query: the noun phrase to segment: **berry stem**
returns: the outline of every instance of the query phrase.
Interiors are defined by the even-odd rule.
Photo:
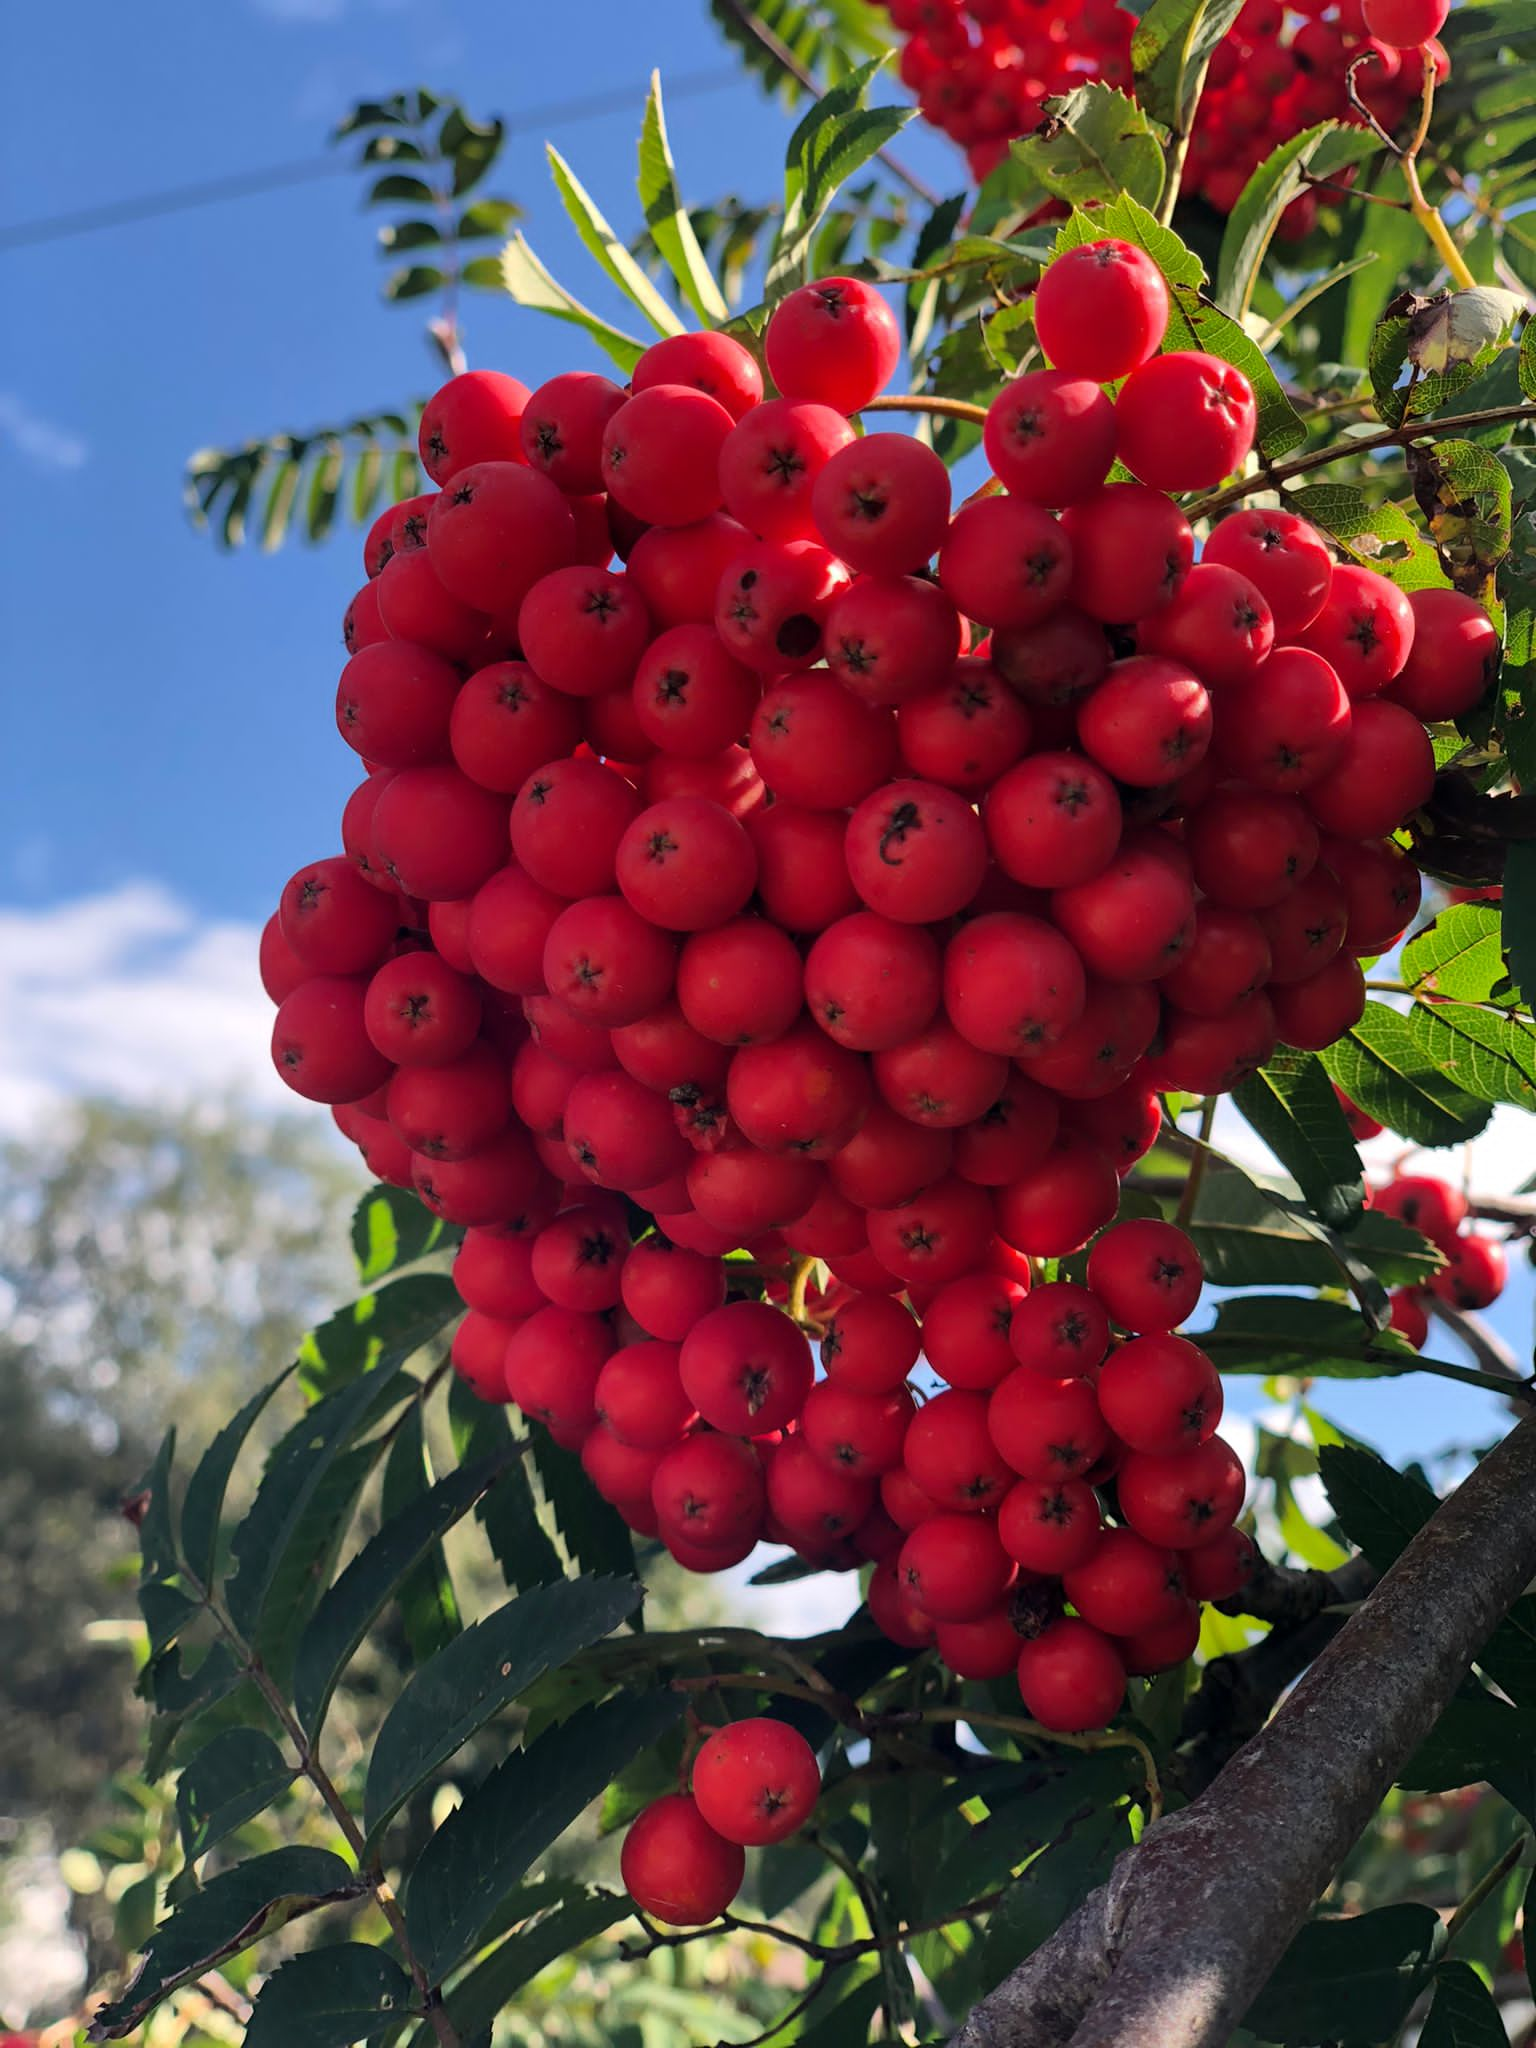
[[[979,424],[985,423],[988,408],[967,401],[920,393],[879,395],[869,400],[861,410],[923,413],[969,420]]]

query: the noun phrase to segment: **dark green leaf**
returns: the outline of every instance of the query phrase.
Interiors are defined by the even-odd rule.
[[[477,1503],[476,1513],[507,1585],[515,1591],[563,1579],[564,1569],[558,1551],[541,1524],[523,1456],[518,1456],[504,1471],[497,1485]],[[462,1463],[504,1455],[515,1442],[503,1408],[482,1403],[461,1379],[455,1378],[449,1394],[449,1416],[456,1452]]]
[[[1420,1480],[1399,1472],[1373,1453],[1356,1446],[1325,1446],[1319,1453],[1319,1468],[1325,1491],[1341,1529],[1380,1572],[1386,1571],[1434,1512],[1439,1502],[1431,1489]]]
[[[1536,1027],[1526,1020],[1463,1003],[1417,1003],[1408,1015],[1412,1033],[1425,1058],[1467,1093],[1486,1103],[1507,1102],[1528,1110],[1536,1109]]]
[[[1452,1700],[1424,1741],[1399,1774],[1397,1782],[1407,1790],[1438,1792],[1487,1781],[1503,1772],[1527,1769],[1536,1757],[1536,1712],[1518,1709],[1489,1694],[1478,1696],[1465,1694]]]
[[[856,2048],[868,2039],[869,2027],[876,2011],[889,1996],[884,1974],[875,1973],[844,1993],[831,2008],[815,2005],[796,2036],[797,2048]],[[845,1981],[844,1972],[832,1965],[823,1979],[824,1991],[835,1989]]]
[[[181,1772],[177,1788],[177,1814],[185,1855],[190,1863],[276,1800],[297,1774],[268,1736],[255,1728],[234,1728],[223,1732],[197,1752]]]
[[[425,1847],[415,1867],[404,1899],[411,1944],[435,1983],[475,1949],[490,1918],[513,1886],[638,1752],[648,1747],[681,1717],[683,1702],[677,1694],[661,1692],[637,1698],[625,1694],[600,1706],[585,1707],[524,1750],[512,1752],[451,1814]]]
[[[935,1918],[1006,1882],[1013,1871],[1036,1851],[1064,1837],[1093,1814],[1105,1811],[1140,1782],[1136,1759],[1125,1751],[1078,1756],[1060,1767],[1035,1762],[1019,1768],[1016,1785],[988,1799],[989,1817],[968,1827],[941,1862],[923,1872],[922,1918]]]
[[[995,1983],[1028,1958],[1100,1883],[1104,1882],[1118,1853],[1132,1845],[1128,1814],[1124,1807],[1087,1814],[1024,1868],[989,1919],[984,1940],[984,1968],[987,1981]]]
[[[1329,1075],[1360,1109],[1416,1144],[1435,1146],[1459,1143],[1475,1135],[1487,1125],[1489,1106],[1473,1098],[1431,1066],[1416,1041],[1406,1017],[1378,1002],[1368,1001],[1360,1022],[1319,1056]]]
[[[706,326],[718,326],[729,317],[729,309],[707,261],[692,222],[681,200],[666,128],[659,72],[652,73],[639,142],[638,191],[650,236],[686,300]]]
[[[376,1367],[386,1348],[410,1345],[413,1350],[425,1345],[463,1312],[463,1304],[448,1275],[406,1274],[335,1313],[306,1337],[300,1349],[299,1377],[310,1396],[331,1394]]]
[[[1190,1229],[1202,1256],[1208,1281],[1220,1286],[1338,1286],[1348,1271],[1340,1252],[1346,1245],[1350,1262],[1366,1265],[1387,1287],[1427,1282],[1444,1258],[1418,1234],[1392,1217],[1366,1211],[1347,1239],[1332,1240],[1301,1212],[1261,1187],[1229,1163],[1213,1161],[1197,1198]]]
[[[222,1515],[230,1477],[250,1432],[269,1400],[288,1378],[291,1367],[254,1396],[215,1437],[189,1479],[183,1506],[182,1539],[187,1565],[205,1587],[212,1585],[216,1568]]]
[[[582,1579],[537,1588],[508,1603],[458,1637],[407,1681],[376,1736],[369,1764],[364,1803],[367,1829],[373,1835],[407,1796],[497,1712],[520,1694],[535,1678],[611,1632],[638,1604],[642,1591],[634,1580]]]
[[[178,1986],[201,1975],[293,1917],[325,1902],[357,1896],[364,1888],[348,1865],[327,1850],[288,1846],[225,1870],[184,1901],[150,1938],[140,1967],[121,1997],[98,2010],[86,2036],[92,2042],[118,2039],[135,2030],[149,2012]]]
[[[813,103],[793,133],[787,146],[783,211],[767,267],[763,294],[769,305],[805,280],[809,255],[818,227],[838,188],[894,136],[911,116],[911,109],[868,108],[864,102],[884,59],[877,58],[854,69]]]
[[[138,1508],[138,1529],[143,1575],[147,1578],[166,1578],[174,1575],[178,1567],[177,1538],[172,1497],[171,1478],[175,1454],[176,1432],[173,1426],[165,1434],[149,1471],[132,1491],[130,1498]]]
[[[255,1634],[255,1645],[270,1674],[286,1692],[291,1686],[293,1663],[301,1635],[335,1573],[362,1494],[387,1446],[384,1436],[376,1434],[365,1443],[336,1457],[307,1503],[273,1575]]]
[[[1434,1999],[1418,2038],[1418,2048],[1508,2048],[1508,2036],[1498,2005],[1480,1976],[1468,1963],[1452,1960],[1439,1963],[1434,1974]]]
[[[517,1455],[509,1442],[497,1453],[460,1466],[385,1523],[324,1596],[300,1640],[294,1673],[294,1702],[301,1722],[312,1738],[319,1732],[335,1684],[368,1630],[401,1581],[468,1509],[480,1501]]]
[[[404,202],[429,205],[435,204],[437,196],[432,187],[422,179],[405,174],[391,173],[378,178],[369,189],[365,203],[372,205],[390,202]]]
[[[1301,1193],[1321,1219],[1334,1228],[1347,1229],[1363,1210],[1364,1184],[1358,1153],[1330,1081],[1314,1055],[1281,1046],[1266,1067],[1233,1090],[1234,1103],[1296,1181]]]
[[[435,1216],[413,1193],[380,1183],[362,1197],[353,1214],[351,1236],[361,1282],[369,1285],[441,1247],[456,1242],[458,1233]]]
[[[1245,2024],[1262,2039],[1289,2048],[1303,2048],[1325,2039],[1341,2048],[1359,2048],[1393,2038],[1428,1979],[1443,1933],[1438,1915],[1428,1905],[1400,1904],[1342,1919],[1316,1919],[1301,1930],[1246,2015]]]
[[[378,1948],[360,1943],[343,1943],[307,1951],[286,1962],[267,1979],[257,1997],[244,2036],[245,2048],[347,2048],[396,2026],[414,2010],[411,1981],[401,1968]]]
[[[405,301],[428,295],[441,289],[445,282],[445,273],[437,267],[417,265],[403,268],[394,272],[386,279],[383,289],[384,297],[393,302]]]
[[[1079,87],[1055,103],[1049,122],[1012,144],[1012,153],[1023,173],[1046,194],[1070,205],[1081,206],[1111,200],[1124,193],[1148,208],[1155,207],[1164,185],[1164,154],[1146,115],[1130,97],[1099,82]]]
[[[578,1455],[557,1445],[545,1429],[539,1428],[533,1432],[532,1458],[556,1525],[572,1562],[584,1573],[625,1577],[635,1571],[632,1534],[615,1508],[598,1494],[585,1475]]]
[[[1518,374],[1521,393],[1528,400],[1536,402],[1536,322],[1528,319],[1521,334],[1518,356]]]
[[[1137,97],[1153,116],[1171,128],[1182,130],[1188,126],[1210,57],[1241,11],[1242,0],[1154,0],[1141,17],[1133,35],[1131,52]]]
[[[558,1903],[513,1934],[456,1984],[446,1999],[447,2012],[461,2040],[476,2040],[526,1983],[558,1959],[569,1955],[630,1911],[627,1900],[602,1891],[561,1895]],[[431,2048],[435,2038],[429,2026],[422,2026],[412,2038],[410,2048]]]
[[[1253,171],[1225,225],[1217,266],[1214,295],[1220,308],[1237,318],[1246,312],[1269,243],[1282,212],[1301,188],[1301,174],[1307,169],[1323,138],[1335,132],[1339,124],[1327,122],[1288,137]]]
[[[1301,1296],[1243,1295],[1219,1302],[1213,1327],[1194,1336],[1222,1372],[1299,1377],[1388,1377],[1413,1367],[1417,1355],[1395,1331],[1377,1331],[1350,1305]]]
[[[1450,905],[1413,936],[1402,949],[1401,962],[1403,980],[1415,988],[1423,987],[1461,1001],[1484,1002],[1504,980],[1506,972],[1500,943],[1501,915],[1497,906],[1481,903]]]
[[[398,1581],[395,1590],[406,1640],[413,1658],[418,1664],[437,1652],[459,1633],[461,1622],[457,1601],[440,1540],[434,1536]],[[425,1441],[420,1402],[409,1410],[390,1448],[383,1479],[381,1509],[387,1523],[408,1514],[415,1505],[432,1498],[432,1472]]]
[[[292,1539],[331,1466],[364,1427],[380,1415],[384,1406],[415,1393],[413,1384],[398,1384],[405,1365],[420,1347],[423,1337],[414,1325],[406,1337],[384,1346],[369,1372],[325,1396],[281,1442],[271,1457],[250,1510],[231,1540],[235,1569],[225,1592],[232,1621],[249,1636],[255,1634],[266,1597]]]
[[[439,246],[443,233],[435,223],[421,219],[382,225],[378,231],[378,242],[385,253],[393,255],[403,254],[415,249]]]

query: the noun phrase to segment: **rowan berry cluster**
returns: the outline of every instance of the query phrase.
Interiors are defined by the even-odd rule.
[[[1419,903],[1418,872],[1388,834],[1429,794],[1434,757],[1423,725],[1475,700],[1494,649],[1487,616],[1451,591],[1405,597],[1285,512],[1239,512],[1218,525],[1201,559],[1172,493],[1212,487],[1244,461],[1255,398],[1241,373],[1203,353],[1158,353],[1170,311],[1162,276],[1141,249],[1106,241],[1067,253],[1042,278],[1034,312],[1048,368],[1012,381],[992,404],[984,438],[996,485],[954,510],[946,466],[917,438],[853,428],[900,358],[896,321],[872,286],[833,277],[789,295],[766,328],[767,398],[756,357],[720,333],[665,339],[640,358],[629,387],[571,372],[533,392],[495,372],[457,376],[425,408],[420,449],[437,491],[392,509],[369,533],[335,716],[367,770],[341,821],[346,854],[299,870],[262,940],[277,1070],[356,1141],[371,1169],[465,1230],[454,1273],[467,1308],[452,1354],[467,1383],[548,1427],[631,1524],[695,1571],[727,1570],[768,1539],[832,1569],[874,1562],[870,1610],[899,1643],[929,1642],[968,1676],[1018,1665],[1029,1710],[1061,1730],[1096,1726],[1117,1711],[1126,1675],[1187,1653],[1199,1597],[1239,1584],[1241,1471],[1214,1436],[1220,1386],[1197,1348],[1170,1334],[1200,1293],[1195,1249],[1166,1224],[1114,1222],[1121,1178],[1154,1142],[1161,1089],[1221,1092],[1287,1042],[1321,1048],[1361,1014],[1361,957],[1391,945]],[[1031,1287],[1032,1260],[1070,1257],[1094,1241],[1086,1281]],[[907,1382],[922,1353],[945,1387],[919,1406]]]
[[[1384,128],[1395,129],[1422,92],[1422,67],[1411,52],[1429,46],[1441,78],[1450,64],[1435,37],[1448,12],[1448,0],[1249,0],[1213,56],[1193,131],[1186,173],[1187,185],[1221,213],[1230,212],[1251,174],[1278,145],[1319,121],[1359,121],[1347,95],[1346,72],[1363,55],[1373,60],[1356,75],[1360,97]],[[1003,160],[1010,139],[1032,132],[1046,116],[1046,101],[1094,80],[1128,91],[1132,86],[1133,13],[1104,0],[880,0],[904,41],[899,72],[925,118],[963,147],[978,183]],[[1304,191],[1287,208],[1280,233],[1301,240],[1316,222],[1317,198]]]
[[[1398,1290],[1391,1296],[1391,1325],[1417,1349],[1425,1343],[1429,1324],[1424,1298],[1430,1294],[1462,1311],[1479,1311],[1490,1307],[1502,1292],[1508,1275],[1503,1244],[1470,1228],[1467,1196],[1437,1176],[1400,1174],[1368,1191],[1369,1206],[1408,1223],[1439,1248],[1446,1260],[1425,1289]],[[1351,1119],[1358,1136],[1376,1135],[1382,1127],[1356,1113]]]

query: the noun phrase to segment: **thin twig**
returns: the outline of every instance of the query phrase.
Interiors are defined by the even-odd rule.
[[[1211,1153],[1211,1140],[1217,1108],[1217,1098],[1213,1095],[1206,1098],[1202,1108],[1198,1138],[1198,1148],[1194,1153],[1177,1208],[1176,1221],[1180,1228],[1187,1228],[1193,1216]]]
[[[1523,1831],[1475,1884],[1455,1910],[1446,1927],[1445,1946],[1448,1950],[1467,1923],[1489,1896],[1520,1861],[1532,1838]]]
[[[778,35],[761,20],[754,9],[740,0],[721,0],[727,11],[742,29],[752,36],[805,91],[819,101],[824,96],[822,87]],[[882,148],[876,152],[877,159],[918,198],[931,207],[938,207],[942,197],[888,149]]]
[[[1273,465],[1182,508],[1190,520],[1205,518],[1259,491],[1275,489],[1297,477],[1354,455],[1371,453],[1387,447],[1450,435],[1459,431],[1510,422],[1536,420],[1536,405],[1526,402],[1461,414],[1408,421]]]
[[[1163,1814],[1163,1796],[1157,1765],[1148,1744],[1128,1729],[1110,1729],[1093,1733],[1069,1734],[1051,1730],[1027,1718],[958,1707],[936,1706],[916,1710],[913,1714],[884,1717],[899,1725],[915,1722],[960,1724],[994,1729],[1037,1744],[1056,1745],[1092,1752],[1110,1748],[1132,1749],[1140,1758],[1145,1775],[1149,1824]]]

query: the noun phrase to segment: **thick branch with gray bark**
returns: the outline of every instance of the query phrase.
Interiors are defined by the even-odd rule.
[[[1325,1649],[1276,1714],[1190,1806],[1160,1822],[1118,1860],[1110,1878],[1035,1954],[976,2006],[950,2042],[958,2048],[1221,2048],[1398,1774],[1453,1696],[1479,1649],[1536,1571],[1536,1420],[1523,1420],[1448,1499]]]

